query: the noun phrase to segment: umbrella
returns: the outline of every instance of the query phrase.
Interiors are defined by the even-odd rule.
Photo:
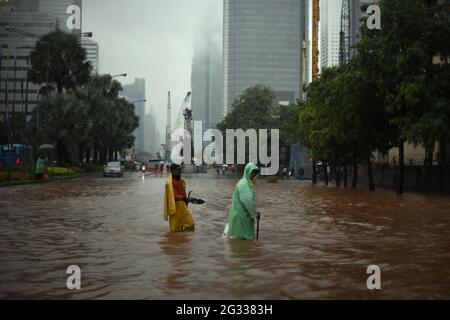
[[[50,150],[54,149],[54,146],[53,146],[49,144],[44,144],[40,146],[39,149],[40,150]]]

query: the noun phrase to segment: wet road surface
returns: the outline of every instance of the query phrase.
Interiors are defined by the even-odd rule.
[[[124,179],[94,178],[0,189],[0,298],[51,299],[358,299],[450,298],[450,198],[407,194],[400,198],[387,191],[367,192],[313,186],[308,182],[282,181],[274,185],[259,179],[257,186],[257,205],[262,214],[260,240],[256,242],[221,239],[236,179],[210,175],[186,176],[188,190],[194,190],[193,196],[205,199],[207,203],[202,206],[190,206],[196,225],[196,233],[170,234],[162,216],[162,198],[165,176],[148,176],[142,180],[138,174],[128,174]],[[66,288],[66,268],[77,264],[81,269],[81,290],[71,291]],[[367,290],[368,265],[378,265],[381,269],[382,290]]]

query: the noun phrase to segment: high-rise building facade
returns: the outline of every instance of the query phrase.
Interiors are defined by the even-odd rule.
[[[83,38],[82,41],[82,45],[83,47],[86,51],[86,56],[87,60],[91,62],[92,68],[92,74],[98,74],[99,68],[99,47],[98,43],[88,38]]]
[[[320,56],[320,64],[321,68],[332,67],[339,64],[340,33],[341,29],[341,22],[342,0],[321,0],[320,5],[320,50],[319,48]]]
[[[306,52],[304,53],[305,57],[305,65],[303,68],[304,76],[304,80],[302,84],[302,87],[308,84],[312,81],[312,0],[305,0],[303,5],[304,9],[303,15],[304,23],[304,32],[302,36],[304,43],[304,49]]]
[[[193,113],[193,117],[195,121],[202,121],[205,130],[215,127],[223,118],[223,59],[221,47],[218,44],[211,41],[209,37],[203,37],[207,39],[205,44],[197,46],[195,52],[192,64],[191,79],[192,96],[191,105]]]
[[[8,2],[2,2],[0,10],[0,113],[4,117],[18,112],[22,112],[25,119],[29,118],[32,111],[36,106],[39,98],[39,86],[28,82],[27,77],[28,70],[31,66],[29,56],[34,47],[37,40],[31,37],[25,36],[12,32],[7,32],[5,27],[8,26],[41,36],[50,32],[57,26],[59,20],[65,20],[70,16],[67,12],[67,5],[76,4],[81,8],[81,0],[70,1],[66,0],[8,0]]]
[[[67,27],[67,21],[71,15],[68,11],[68,7],[72,5],[78,6],[81,11],[82,5],[82,0],[10,0],[0,2],[0,107],[0,120],[16,112],[23,112],[25,119],[29,119],[32,111],[36,107],[39,97],[39,86],[27,81],[27,72],[31,66],[29,56],[35,45],[37,40],[34,38],[25,36],[12,32],[7,32],[5,27],[8,26],[41,36],[50,32],[58,26],[65,31],[70,31]],[[80,15],[80,29],[72,30],[72,32],[81,33],[81,13]]]
[[[150,112],[145,115],[144,128],[144,151],[151,154],[154,158],[160,150],[160,146],[159,135],[157,128],[156,116],[154,112],[153,107],[150,107]]]
[[[72,11],[68,12],[68,8],[73,5],[77,6],[82,10],[82,0],[39,0],[39,12],[46,12],[50,15],[55,18],[55,26],[57,26],[62,30],[69,32],[71,31],[80,32],[80,30],[72,30],[68,28],[67,24],[69,16],[74,12]],[[82,25],[82,15],[80,15],[80,25]],[[28,0],[21,0],[24,1],[30,1]]]
[[[139,118],[139,127],[135,130],[134,134],[136,138],[135,142],[135,146],[137,150],[141,151],[145,151],[145,144],[144,140],[145,130],[145,125],[146,103],[142,101],[146,99],[146,83],[145,79],[135,78],[134,83],[123,86],[122,96],[127,97],[128,101],[134,104],[135,108],[135,113]]]
[[[303,13],[306,7],[304,0],[280,0],[276,1],[270,0],[224,0],[224,32],[223,36],[224,64],[224,113],[230,112],[233,100],[249,87],[259,84],[270,86],[277,94],[278,100],[293,102],[300,97],[301,85],[301,61],[303,37],[305,33],[305,17]]]

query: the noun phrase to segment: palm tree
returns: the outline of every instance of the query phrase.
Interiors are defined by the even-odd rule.
[[[86,61],[86,50],[82,47],[78,38],[70,34],[57,29],[57,30],[43,36],[36,44],[35,48],[30,55],[32,67],[29,73],[29,78],[33,83],[40,84],[44,84],[49,88],[56,88],[59,94],[63,93],[63,89],[70,90],[87,83],[89,80],[92,67],[89,61]]]

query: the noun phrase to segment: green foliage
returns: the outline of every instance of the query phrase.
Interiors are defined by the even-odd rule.
[[[245,90],[242,95],[236,98],[232,106],[232,110],[218,126],[218,129],[225,133],[227,129],[253,129],[257,130],[262,129],[268,129],[270,134],[270,129],[280,129],[280,139],[282,144],[288,144],[297,143],[299,139],[298,128],[298,114],[299,106],[294,105],[288,106],[278,106],[275,101],[275,93],[271,88],[261,85],[256,85]]]
[[[31,135],[33,139],[33,145],[38,146],[45,143],[62,146],[67,151],[68,159],[59,162],[60,154],[58,154],[58,163],[73,163],[77,157],[81,151],[95,147],[104,153],[108,150],[120,151],[125,148],[130,148],[134,142],[133,131],[138,127],[139,119],[135,116],[134,107],[127,100],[118,97],[122,88],[119,82],[112,80],[111,75],[94,76],[86,86],[66,95],[53,95],[41,100],[38,107],[34,110],[31,125]]]
[[[226,129],[241,129],[245,130],[250,129],[267,129],[274,128],[276,112],[276,107],[274,104],[275,94],[273,90],[268,87],[260,85],[256,85],[245,90],[243,94],[236,98],[233,103],[231,108],[232,110],[218,126],[219,130],[225,132]]]
[[[63,89],[70,90],[82,85],[86,83],[89,79],[92,67],[90,62],[86,61],[86,50],[82,47],[78,38],[71,34],[62,31],[58,29],[42,37],[36,44],[35,49],[31,52],[30,56],[32,67],[29,73],[29,79],[36,84],[44,84],[57,89],[59,93],[62,93]]]
[[[448,140],[450,136],[450,96],[448,88],[450,81],[450,2],[434,0],[385,0],[380,3],[383,14],[382,30],[361,29],[362,38],[355,48],[356,54],[347,64],[339,67],[323,70],[319,79],[310,84],[306,103],[300,109],[299,121],[301,139],[315,159],[341,163],[351,150],[358,160],[365,159],[367,152],[378,151],[385,153],[393,146],[403,142],[423,145],[428,148],[432,148],[436,141]],[[436,63],[436,57],[440,57],[441,63]]]

